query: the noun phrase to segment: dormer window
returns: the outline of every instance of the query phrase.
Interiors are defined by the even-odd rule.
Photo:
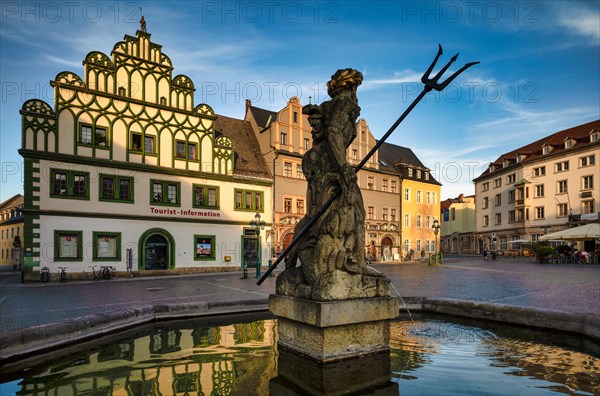
[[[551,150],[551,146],[546,145],[546,146],[543,147],[542,150],[543,155],[545,155],[549,154]]]
[[[508,167],[509,163],[509,161],[505,159],[504,161],[503,159],[503,168],[504,168]]]
[[[569,137],[566,141],[565,139],[565,149],[571,149],[574,145],[574,140],[570,138]]]
[[[418,170],[416,172],[416,178],[420,179],[421,177],[421,172],[422,171]]]
[[[598,142],[600,139],[600,132],[598,131],[592,131],[590,134],[590,141],[591,143]]]
[[[407,168],[407,171],[408,177],[413,177],[413,169],[411,168]]]
[[[517,154],[516,158],[516,162],[518,163],[522,162],[523,156],[521,154]]]

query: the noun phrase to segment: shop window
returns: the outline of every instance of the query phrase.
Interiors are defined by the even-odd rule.
[[[82,231],[55,231],[54,234],[55,261],[82,261]]]
[[[194,235],[194,260],[215,260],[216,255],[215,236],[213,235]]]
[[[109,232],[93,232],[93,261],[120,261],[121,257],[121,233]]]

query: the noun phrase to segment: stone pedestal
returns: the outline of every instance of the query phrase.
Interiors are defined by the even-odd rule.
[[[399,395],[398,384],[390,380],[391,376],[390,353],[386,352],[330,363],[320,363],[310,358],[286,349],[280,348],[278,355],[278,376],[272,379],[269,384],[269,391],[270,395],[289,396],[304,396],[308,395],[333,396],[349,394],[372,395]]]
[[[319,362],[331,362],[389,351],[390,327],[389,320],[398,316],[399,312],[398,300],[391,297],[380,297],[327,301],[316,301],[287,296],[271,295],[269,299],[269,310],[278,317],[278,327],[279,345],[307,356]]]

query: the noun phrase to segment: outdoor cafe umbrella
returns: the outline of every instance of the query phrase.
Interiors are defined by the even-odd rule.
[[[529,240],[521,239],[516,239],[518,240],[514,240],[507,242],[510,244],[518,244],[519,246],[519,254],[522,254],[522,244],[525,243],[530,243],[530,241]]]
[[[539,238],[541,240],[581,240],[600,239],[600,223],[590,223],[584,225],[573,228],[569,228],[559,231],[551,233],[544,235]]]

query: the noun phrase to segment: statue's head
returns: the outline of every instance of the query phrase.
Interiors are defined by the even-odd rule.
[[[315,141],[319,141],[324,138],[323,134],[322,111],[319,105],[310,104],[304,106],[301,113],[308,115],[308,120],[312,128],[311,133]]]
[[[355,92],[358,86],[362,83],[363,79],[362,73],[354,69],[349,68],[338,70],[331,78],[331,80],[327,83],[328,93],[331,98],[346,90],[354,91]]]

